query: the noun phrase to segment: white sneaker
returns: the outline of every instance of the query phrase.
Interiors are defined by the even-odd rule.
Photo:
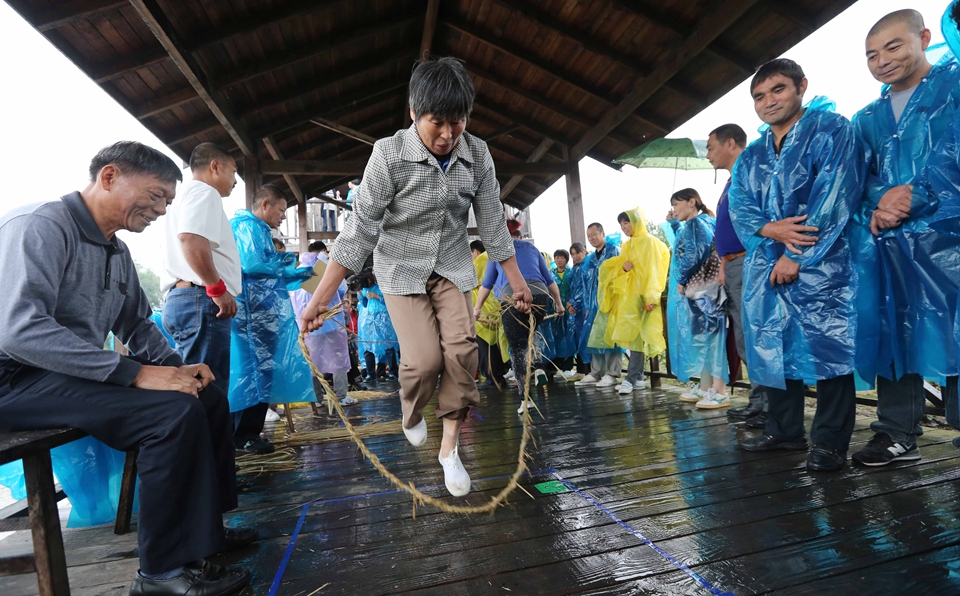
[[[646,389],[647,386],[645,380],[638,380],[634,385],[634,390],[642,390]]]
[[[548,382],[548,378],[546,372],[541,369],[535,369],[534,375],[535,383],[536,387],[542,387],[546,386]]]
[[[706,393],[705,397],[695,404],[698,409],[716,409],[728,407],[730,406],[730,401],[728,396],[717,393],[715,389],[711,388]]]
[[[574,383],[577,386],[584,386],[593,385],[597,384],[599,380],[594,376],[592,374],[588,374],[580,380]]]
[[[514,372],[511,368],[504,376],[505,379],[509,381],[513,381],[517,379]]]
[[[604,375],[604,377],[595,385],[599,388],[613,387],[612,386],[616,385],[617,379],[610,375]]]
[[[680,400],[686,402],[698,402],[706,397],[706,393],[702,391],[699,387],[694,387],[688,392],[680,395]]]
[[[566,376],[564,372],[558,370],[553,376],[554,380],[563,381],[565,381],[567,377]]]
[[[265,418],[265,422],[277,422],[281,420],[280,416],[277,412],[273,410],[268,408]]]
[[[358,400],[348,395],[347,396],[339,400],[340,406],[346,406],[358,404]]]
[[[634,385],[629,382],[625,380],[621,384],[618,389],[618,393],[621,395],[625,395],[632,394],[634,390]]]
[[[526,400],[522,401],[520,406],[517,411],[518,414],[521,415],[527,410]]]
[[[563,378],[569,379],[578,375],[577,371],[574,369],[572,369],[568,371],[565,371],[561,374],[565,377]]]
[[[445,485],[449,493],[455,497],[461,497],[466,495],[470,492],[471,484],[471,480],[469,475],[461,463],[458,453],[458,445],[451,450],[451,452],[447,459],[438,454],[438,459],[444,471],[445,481]]]
[[[402,423],[403,432],[410,444],[417,447],[423,446],[426,442],[427,438],[427,426],[424,418],[421,418],[421,421],[411,429],[406,428]]]

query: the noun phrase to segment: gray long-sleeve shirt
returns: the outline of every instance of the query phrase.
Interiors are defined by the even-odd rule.
[[[0,374],[11,372],[22,364],[85,379],[130,386],[139,373],[141,364],[102,348],[110,331],[133,352],[143,359],[165,365],[183,364],[150,318],[152,310],[139,282],[133,261],[125,244],[116,237],[107,241],[78,193],[74,192],[56,201],[32,205],[13,210],[0,218],[0,281],[6,289],[0,301]]]

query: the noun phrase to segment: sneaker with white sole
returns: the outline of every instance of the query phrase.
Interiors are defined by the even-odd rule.
[[[604,375],[604,377],[595,385],[599,388],[614,387],[612,386],[616,385],[617,379],[610,375]]]
[[[646,381],[641,379],[634,383],[634,390],[645,390],[647,386]]]
[[[575,386],[584,386],[595,385],[600,381],[596,377],[591,374],[588,374],[580,380],[575,382]]]
[[[281,420],[280,416],[277,412],[273,410],[268,408],[265,417],[265,422],[269,423],[270,422],[277,422]]]
[[[569,379],[578,375],[578,373],[575,369],[571,369],[571,370],[562,372],[563,376],[567,379]]]
[[[358,404],[358,400],[348,395],[339,400],[340,406],[346,406]]]
[[[628,395],[633,393],[635,386],[629,382],[625,380],[621,384],[618,389],[618,393],[621,395]]]
[[[558,370],[553,376],[554,380],[561,381],[565,381],[566,377],[564,372]]]
[[[695,406],[699,409],[718,409],[728,407],[730,406],[730,400],[728,396],[719,394],[715,389],[711,388],[706,393],[703,399],[695,403]]]
[[[536,382],[536,387],[542,387],[546,386],[548,382],[548,378],[546,372],[541,369],[536,369],[534,373],[534,377]]]
[[[511,368],[510,371],[509,369],[505,375],[504,373],[504,378],[509,381],[513,381],[517,379],[514,372]]]
[[[451,450],[449,455],[445,458],[441,455],[437,455],[444,472],[445,486],[450,494],[455,497],[461,497],[466,495],[470,492],[471,484],[471,480],[469,475],[461,463],[458,453],[458,445]]]
[[[575,371],[564,371],[564,377],[567,382],[575,382],[583,379],[585,375],[582,374]]]
[[[427,425],[424,418],[421,418],[421,421],[409,430],[402,422],[402,428],[405,436],[412,446],[419,447],[425,444],[427,440]]]
[[[522,401],[520,406],[517,411],[518,414],[521,415],[525,412],[528,407],[525,399],[524,401]]]
[[[702,391],[699,387],[694,387],[688,392],[680,395],[680,401],[695,403],[700,401],[706,397],[706,392]]]

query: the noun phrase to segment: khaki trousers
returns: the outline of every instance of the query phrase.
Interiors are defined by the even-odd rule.
[[[478,356],[472,307],[471,294],[462,292],[453,282],[441,277],[427,281],[426,294],[406,295],[383,295],[400,344],[401,362],[399,368],[399,379],[401,387],[401,403],[404,419],[408,428],[418,423],[422,417],[421,412],[433,395],[439,378],[440,384],[436,414],[438,418],[463,420],[471,407],[478,406],[479,394],[474,378],[478,367]]]

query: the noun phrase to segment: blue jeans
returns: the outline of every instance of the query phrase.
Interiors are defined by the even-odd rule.
[[[876,433],[886,433],[896,442],[906,445],[914,445],[918,437],[924,433],[919,423],[925,415],[926,396],[922,377],[918,374],[905,374],[897,381],[892,381],[880,376],[877,377],[876,384],[878,399],[877,412],[878,420],[871,424],[871,429]]]
[[[208,366],[215,377],[214,385],[218,386],[226,394],[229,388],[231,325],[231,318],[218,319],[216,315],[220,309],[206,294],[205,288],[200,287],[182,288],[174,288],[169,291],[164,305],[162,317],[163,327],[174,339],[178,353],[185,363],[190,364],[204,363]]]

